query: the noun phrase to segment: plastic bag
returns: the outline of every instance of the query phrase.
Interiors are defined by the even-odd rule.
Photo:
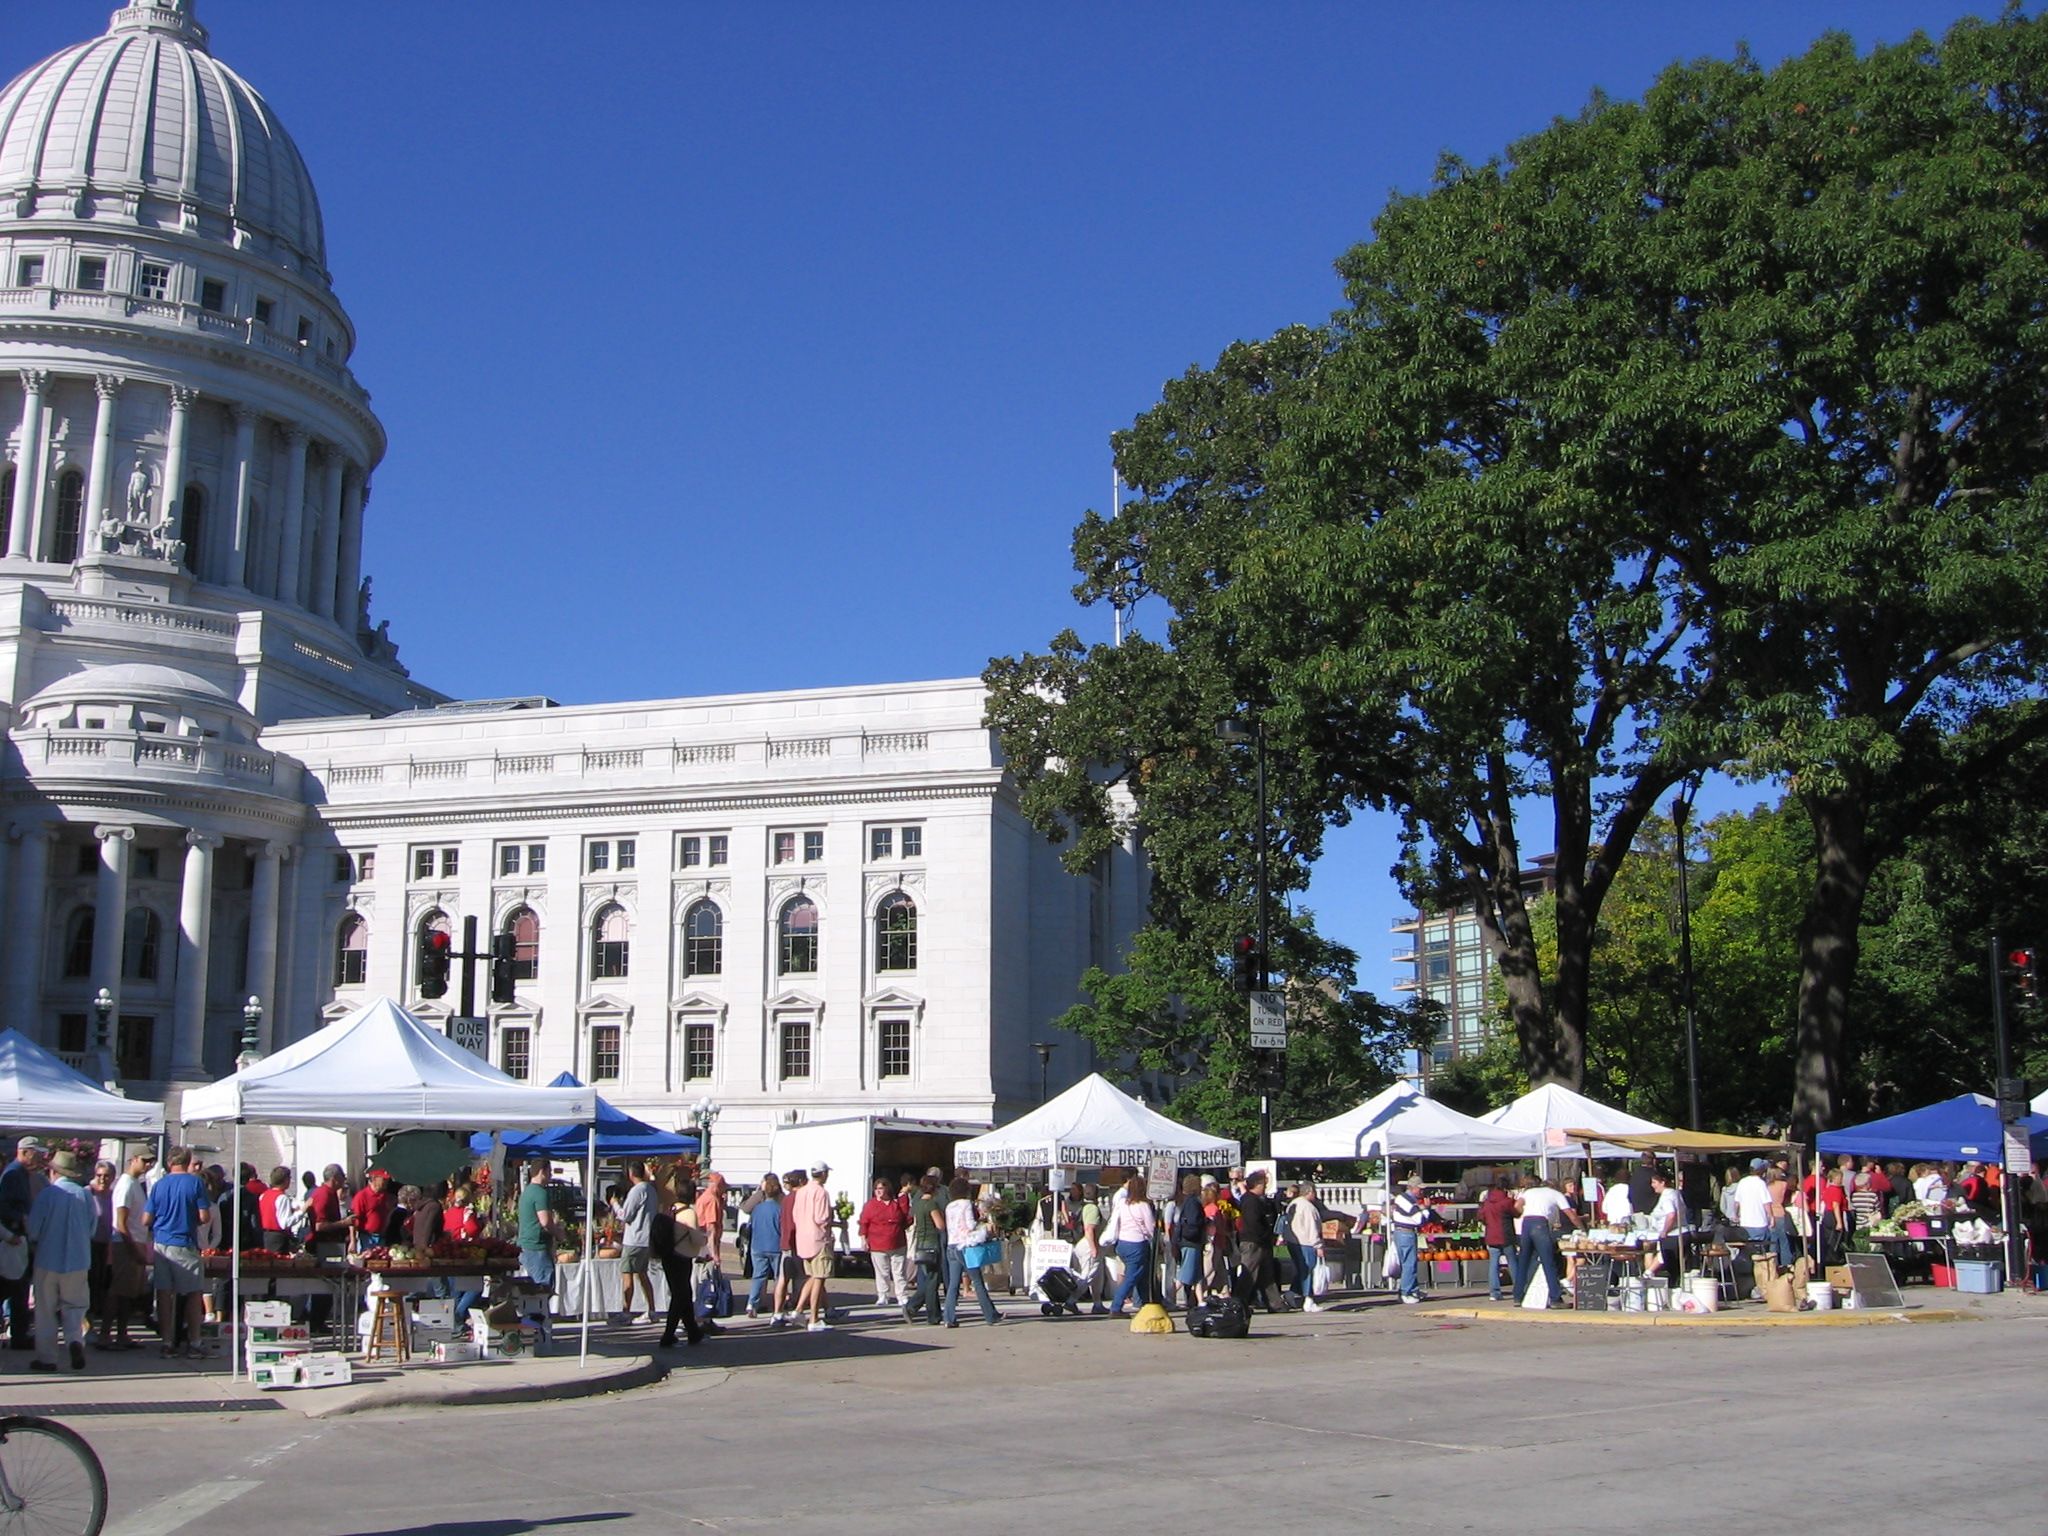
[[[1311,1279],[1311,1292],[1314,1297],[1321,1297],[1327,1295],[1332,1287],[1332,1278],[1331,1268],[1327,1261],[1319,1259],[1313,1269]]]

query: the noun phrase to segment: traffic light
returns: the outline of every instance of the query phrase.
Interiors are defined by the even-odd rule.
[[[516,939],[512,933],[504,932],[493,935],[491,947],[489,983],[489,998],[495,1004],[509,1004],[515,1002],[515,979],[513,968]]]
[[[416,962],[418,996],[430,999],[442,997],[448,990],[452,945],[451,935],[444,929],[429,927],[420,932]]]
[[[2017,1000],[2023,1003],[2038,1003],[2041,999],[2036,950],[2030,946],[2010,949],[2006,955],[2004,969]]]
[[[1234,941],[1231,958],[1232,982],[1236,991],[1247,995],[1256,988],[1258,977],[1258,947],[1256,939],[1250,936],[1241,936]]]

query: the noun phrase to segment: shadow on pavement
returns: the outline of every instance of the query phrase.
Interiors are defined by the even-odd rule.
[[[628,1511],[608,1511],[535,1519],[509,1518],[460,1522],[437,1522],[432,1525],[349,1531],[346,1536],[516,1536],[557,1526],[572,1526],[634,1518]]]

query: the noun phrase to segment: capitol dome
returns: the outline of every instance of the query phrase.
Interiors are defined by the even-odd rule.
[[[190,0],[133,4],[115,13],[105,35],[46,58],[0,89],[0,208],[20,218],[51,212],[90,222],[108,221],[210,237],[239,249],[251,249],[326,281],[324,236],[317,196],[297,148],[259,92],[208,52],[206,31],[193,17]]]

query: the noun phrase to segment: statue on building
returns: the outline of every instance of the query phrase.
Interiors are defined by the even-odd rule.
[[[365,576],[359,586],[356,637],[359,648],[366,657],[405,676],[410,673],[398,660],[398,646],[389,636],[390,620],[382,620],[372,626],[370,615],[372,578]]]
[[[167,521],[158,518],[155,509],[155,476],[146,459],[137,456],[127,482],[123,516],[118,516],[110,506],[102,511],[96,529],[102,551],[154,559],[175,565],[183,561],[184,541],[171,536]]]
[[[144,527],[152,525],[154,520],[152,515],[154,480],[146,461],[138,457],[129,478],[126,493],[127,520],[129,524]]]

